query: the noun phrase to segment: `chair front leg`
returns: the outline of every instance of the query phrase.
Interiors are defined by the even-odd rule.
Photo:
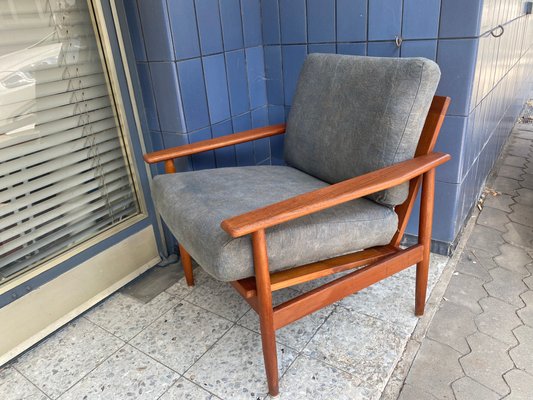
[[[186,250],[185,248],[180,245],[179,244],[179,249],[185,276],[186,280],[188,286],[194,286],[194,280],[192,264],[191,258],[189,254]]]
[[[432,229],[434,202],[435,169],[431,169],[423,175],[420,211],[418,239],[418,243],[423,245],[423,259],[417,264],[416,273],[415,313],[415,315],[420,316],[424,314],[430,258],[430,254]]]
[[[277,356],[273,313],[271,283],[267,255],[266,238],[264,229],[252,233],[252,243],[255,275],[259,309],[258,312],[260,321],[260,325],[263,353],[269,391],[270,396],[277,396],[279,391]]]

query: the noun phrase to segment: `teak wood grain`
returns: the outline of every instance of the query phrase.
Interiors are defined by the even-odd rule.
[[[279,305],[274,308],[274,323],[275,329],[279,329],[309,314],[340,300],[349,295],[361,290],[418,262],[422,259],[423,251],[423,246],[419,245],[415,245],[405,250],[401,250],[394,254],[386,257],[375,263],[360,269],[310,291]]]
[[[233,237],[240,237],[258,230],[267,228],[307,215],[398,185],[422,174],[444,163],[450,159],[449,154],[439,153],[433,153],[402,162],[350,179],[316,190],[237,216],[224,220],[221,224],[222,228]]]
[[[274,291],[289,287],[327,276],[372,263],[383,257],[393,254],[399,250],[389,246],[380,246],[340,256],[273,273],[270,274],[271,290]],[[256,286],[255,277],[251,277],[232,282],[232,284],[241,295],[246,299],[253,298],[256,294]]]
[[[221,148],[246,142],[260,139],[284,133],[285,131],[285,124],[278,124],[249,130],[216,138],[176,147],[145,154],[143,158],[146,162],[151,164],[165,161],[169,161],[174,159]],[[165,162],[165,167],[171,164]]]

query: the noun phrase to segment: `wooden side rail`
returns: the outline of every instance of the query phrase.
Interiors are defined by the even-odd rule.
[[[208,140],[201,141],[194,143],[166,149],[150,153],[145,154],[143,158],[146,162],[151,164],[170,160],[220,148],[260,139],[284,133],[285,131],[285,124],[278,124],[249,130]]]
[[[402,162],[335,184],[276,203],[224,220],[220,226],[233,237],[238,237],[310,214],[401,184],[425,173],[448,161],[451,157],[447,154],[441,153],[431,153]]]

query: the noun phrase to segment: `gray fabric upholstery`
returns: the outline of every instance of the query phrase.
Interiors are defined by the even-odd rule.
[[[440,68],[432,61],[421,58],[382,58],[319,54],[308,55],[301,72],[289,117],[285,141],[285,157],[287,164],[329,183],[334,183],[378,169],[413,157],[429,108],[440,78]],[[368,197],[383,204],[392,205],[402,204],[407,195],[407,183]]]
[[[224,219],[306,192],[329,185],[292,167],[280,166],[259,166],[215,169],[156,176],[153,183],[153,195],[156,206],[162,217],[176,238],[202,267],[215,278],[224,281],[231,281],[254,275],[250,235],[234,239],[221,229],[220,224]],[[397,216],[393,210],[366,199],[359,199],[342,205],[277,226],[267,230],[268,253],[271,271],[278,270],[320,260],[370,247],[389,243],[397,228]]]

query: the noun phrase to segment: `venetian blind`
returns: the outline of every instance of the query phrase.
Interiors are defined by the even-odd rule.
[[[97,40],[86,0],[0,0],[0,283],[49,259],[115,225],[138,212],[138,203],[133,188],[115,108],[106,73],[99,53]]]

